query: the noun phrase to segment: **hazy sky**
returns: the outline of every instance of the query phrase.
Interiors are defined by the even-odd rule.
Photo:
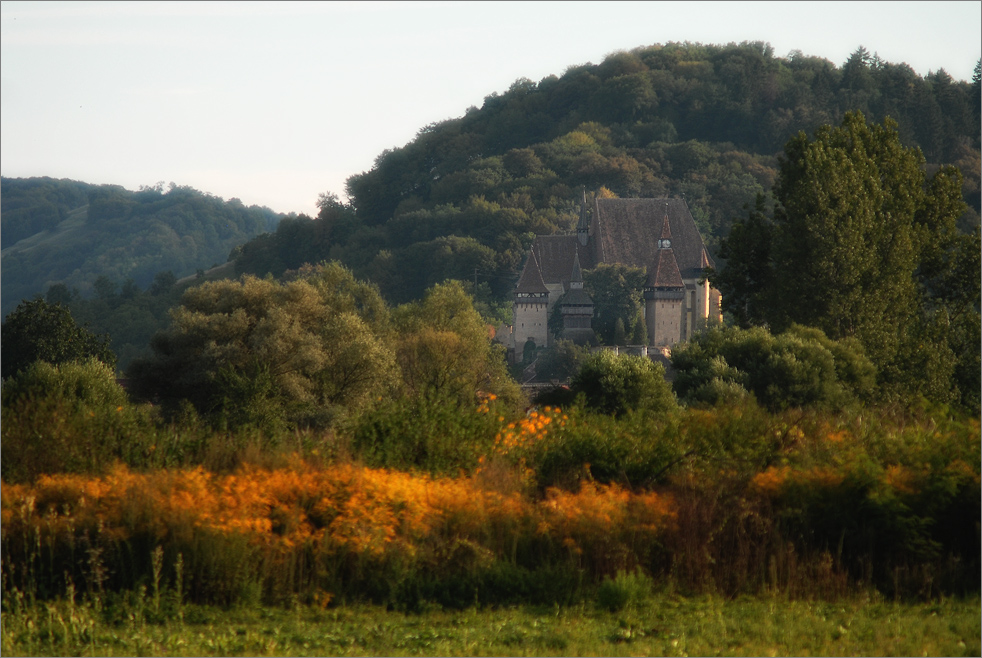
[[[493,92],[503,92],[520,76],[536,81],[578,64],[598,63],[610,52],[670,41],[712,43],[767,41],[781,57],[796,49],[841,65],[860,44],[889,62],[906,62],[921,75],[944,67],[955,79],[969,80],[982,51],[981,2],[525,2],[521,3],[377,2],[174,3],[16,2],[0,3],[0,166],[5,177],[47,176],[121,185],[131,190],[163,180],[282,211],[314,213],[318,193],[330,191],[343,196],[346,177],[369,169],[382,149],[406,145],[425,124],[459,116]]]

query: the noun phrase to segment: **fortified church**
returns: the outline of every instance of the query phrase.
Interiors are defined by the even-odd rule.
[[[684,200],[668,198],[642,199],[595,199],[589,213],[584,192],[576,235],[537,236],[514,293],[513,322],[508,344],[518,361],[526,343],[531,340],[538,347],[551,346],[552,338],[548,329],[548,318],[558,302],[564,322],[563,337],[580,344],[595,343],[591,322],[594,308],[592,300],[583,289],[582,271],[592,269],[602,263],[645,268],[648,276],[643,290],[644,316],[650,346],[667,350],[676,343],[687,340],[710,319],[720,320],[720,293],[705,280],[704,269],[714,265]]]

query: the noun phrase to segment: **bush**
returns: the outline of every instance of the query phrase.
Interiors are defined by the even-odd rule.
[[[604,484],[616,483],[632,487],[649,486],[658,483],[674,463],[678,462],[682,451],[678,442],[668,439],[666,430],[641,414],[630,414],[620,419],[573,409],[568,414],[568,419],[560,431],[551,431],[543,441],[533,444],[529,459],[534,467],[539,488],[558,487],[574,490],[585,477]]]
[[[117,382],[110,366],[94,359],[83,362],[73,362],[56,365],[38,361],[4,384],[2,394],[2,432],[0,472],[5,483],[33,481],[42,474],[67,473],[102,473],[117,460],[131,466],[140,468],[183,465],[200,460],[207,450],[207,435],[205,428],[190,422],[178,428],[161,426],[153,408],[129,403],[125,392]]]
[[[456,400],[437,395],[425,395],[413,398],[400,398],[382,403],[353,420],[344,431],[351,435],[351,447],[357,456],[368,466],[408,470],[420,469],[433,473],[456,475],[462,470],[470,471],[476,467],[481,456],[488,453],[498,427],[497,412],[490,409],[488,405],[494,406],[493,400],[480,405],[477,409],[461,408]]]
[[[588,407],[605,414],[621,416],[630,411],[665,412],[675,409],[677,405],[671,388],[665,380],[663,367],[645,357],[617,355],[609,351],[601,351],[585,361],[580,371],[573,379],[571,387],[574,393],[583,393]]]
[[[875,369],[856,340],[832,341],[819,330],[795,325],[782,334],[773,335],[764,328],[739,329],[735,327],[709,329],[672,351],[672,364],[677,373],[674,383],[675,393],[685,402],[715,404],[737,402],[752,393],[760,403],[772,411],[788,408],[811,406],[835,408],[871,398],[875,383]]]
[[[0,468],[5,482],[33,480],[42,473],[69,472],[82,473],[102,470],[115,459],[133,458],[144,447],[128,439],[127,425],[140,422],[127,402],[125,391],[117,384],[111,366],[94,359],[82,363],[74,362],[57,365],[37,361],[4,384],[2,395],[2,464]]]
[[[641,571],[637,571],[629,573],[619,569],[614,578],[606,577],[597,590],[596,601],[598,607],[613,612],[619,611],[630,605],[644,604],[651,596],[653,588],[653,580]]]

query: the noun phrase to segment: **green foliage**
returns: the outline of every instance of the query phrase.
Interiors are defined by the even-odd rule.
[[[4,383],[2,394],[2,432],[0,468],[5,482],[32,481],[42,474],[66,472],[84,473],[101,472],[117,459],[145,465],[149,461],[151,441],[132,441],[133,434],[152,427],[150,420],[140,411],[130,406],[125,392],[116,382],[113,368],[95,359],[54,364],[38,360]]]
[[[402,398],[383,401],[354,420],[347,430],[351,437],[351,447],[368,466],[404,470],[420,470],[435,474],[454,475],[475,470],[481,456],[488,453],[498,430],[497,416],[461,407],[458,400],[433,394],[408,399]]]
[[[362,407],[394,386],[395,362],[389,342],[388,310],[373,287],[358,282],[340,265],[331,264],[303,271],[297,279],[283,284],[247,276],[239,282],[225,281],[203,284],[184,293],[182,306],[173,312],[171,328],[153,337],[154,357],[135,362],[129,371],[138,392],[147,398],[156,396],[173,403],[185,398],[220,424],[238,425],[255,423],[273,432],[282,421],[292,426],[323,425],[335,415]]]
[[[398,335],[396,355],[407,394],[411,397],[435,396],[464,407],[473,406],[475,392],[492,393],[516,405],[521,398],[518,387],[508,374],[501,348],[491,342],[488,326],[476,311],[471,298],[459,282],[452,281],[429,289],[423,300],[398,307],[394,312],[394,322]]]
[[[147,349],[153,334],[166,328],[169,321],[169,310],[179,304],[182,292],[195,283],[190,279],[178,284],[171,272],[158,273],[150,289],[141,292],[131,280],[125,287],[127,294],[113,294],[104,298],[95,297],[87,298],[81,297],[75,289],[70,291],[61,283],[49,288],[46,298],[50,304],[59,301],[67,306],[78,322],[90,328],[91,332],[109,334],[109,346],[118,357],[117,368],[125,373],[134,358],[143,354]],[[115,283],[107,279],[108,284],[115,287]]]
[[[103,362],[112,370],[116,364],[116,357],[109,348],[108,337],[97,336],[77,324],[68,309],[60,305],[52,305],[39,298],[30,301],[24,301],[7,317],[2,326],[2,379],[7,379],[37,361],[43,361],[52,364],[59,364],[93,357]]]
[[[538,378],[544,380],[556,380],[567,383],[579,370],[582,364],[590,356],[590,348],[583,346],[578,346],[568,340],[557,340],[551,348],[539,351],[536,373]]]
[[[919,256],[914,240],[914,221],[923,199],[923,156],[902,146],[892,120],[881,126],[867,124],[862,113],[847,113],[840,128],[821,127],[812,142],[802,133],[788,143],[774,195],[779,203],[774,240],[775,304],[766,311],[772,326],[779,330],[793,322],[821,328],[830,338],[856,337],[886,379],[891,376],[900,345],[918,310],[917,291],[913,275]]]
[[[835,409],[852,403],[871,401],[875,383],[875,371],[856,339],[832,341],[819,330],[795,325],[782,334],[774,335],[762,328],[743,329],[718,327],[708,329],[672,351],[672,364],[676,372],[674,390],[683,402],[716,404],[736,402],[751,392],[762,405],[774,410],[790,407],[819,406]]]
[[[631,326],[633,338],[636,331],[637,320],[642,317],[643,311],[642,292],[646,278],[645,269],[617,264],[600,264],[595,269],[584,272],[584,289],[594,301],[594,312],[593,327],[602,344],[613,345],[627,345],[627,328]]]
[[[652,596],[654,584],[651,578],[641,571],[627,572],[619,569],[614,578],[606,577],[597,590],[596,597],[596,604],[602,609],[612,612],[618,612],[629,606],[645,605]]]
[[[820,328],[830,339],[856,338],[877,369],[878,381],[886,394],[921,394],[943,403],[959,397],[971,409],[975,394],[963,395],[954,375],[958,358],[974,361],[963,341],[975,332],[970,328],[952,330],[947,314],[970,318],[971,325],[978,324],[978,259],[970,237],[959,235],[955,224],[964,211],[959,174],[952,168],[942,168],[927,182],[923,171],[924,159],[920,151],[903,146],[896,124],[888,118],[883,125],[868,125],[862,113],[849,112],[839,127],[822,126],[811,140],[803,132],[787,143],[774,193],[776,204],[773,222],[765,216],[762,198],[745,222],[738,223],[723,244],[723,254],[729,258],[726,268],[713,278],[723,293],[724,310],[730,311],[740,325],[765,324],[780,332],[794,323]],[[974,377],[965,377],[966,390],[974,383]]]
[[[738,326],[747,328],[766,319],[771,301],[768,297],[773,289],[775,272],[771,257],[774,223],[765,213],[765,195],[758,195],[755,205],[746,220],[735,220],[728,236],[721,242],[719,255],[727,264],[721,271],[713,272],[710,278],[711,282],[722,294],[724,310],[732,314]]]
[[[49,285],[60,283],[89,297],[99,276],[118,283],[131,279],[141,288],[149,287],[156,273],[169,270],[182,277],[224,261],[235,246],[275,226],[280,217],[268,208],[246,207],[235,198],[227,202],[187,187],[173,185],[164,193],[162,185],[133,192],[117,186],[98,186],[73,181],[44,178],[4,179],[0,180],[0,210],[3,214],[4,279],[2,312],[5,316],[20,301],[45,291]]]
[[[583,393],[587,407],[609,415],[620,416],[631,411],[644,411],[656,413],[669,412],[677,406],[670,385],[664,380],[664,367],[645,357],[622,355],[616,355],[610,351],[604,350],[588,358],[572,381],[571,389],[577,394]]]
[[[605,484],[613,483],[632,488],[656,486],[662,484],[682,458],[684,447],[672,436],[674,428],[668,423],[659,422],[644,414],[630,414],[616,419],[610,416],[586,411],[578,406],[570,406],[563,429],[553,428],[547,439],[534,445],[527,456],[528,462],[534,469],[539,490],[556,487],[574,491],[585,481],[594,481]]]

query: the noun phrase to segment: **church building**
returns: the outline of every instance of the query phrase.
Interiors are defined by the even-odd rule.
[[[596,199],[589,209],[584,195],[576,235],[537,236],[514,293],[514,311],[510,345],[519,359],[524,346],[530,340],[538,347],[550,346],[553,340],[548,328],[548,319],[562,297],[563,336],[581,344],[590,343],[593,337],[590,321],[593,315],[593,302],[583,288],[582,270],[591,270],[601,263],[626,265],[646,269],[647,277],[643,293],[645,317],[649,346],[667,348],[690,337],[710,320],[721,320],[720,295],[705,279],[704,270],[714,265],[684,200],[669,198],[645,199]]]

